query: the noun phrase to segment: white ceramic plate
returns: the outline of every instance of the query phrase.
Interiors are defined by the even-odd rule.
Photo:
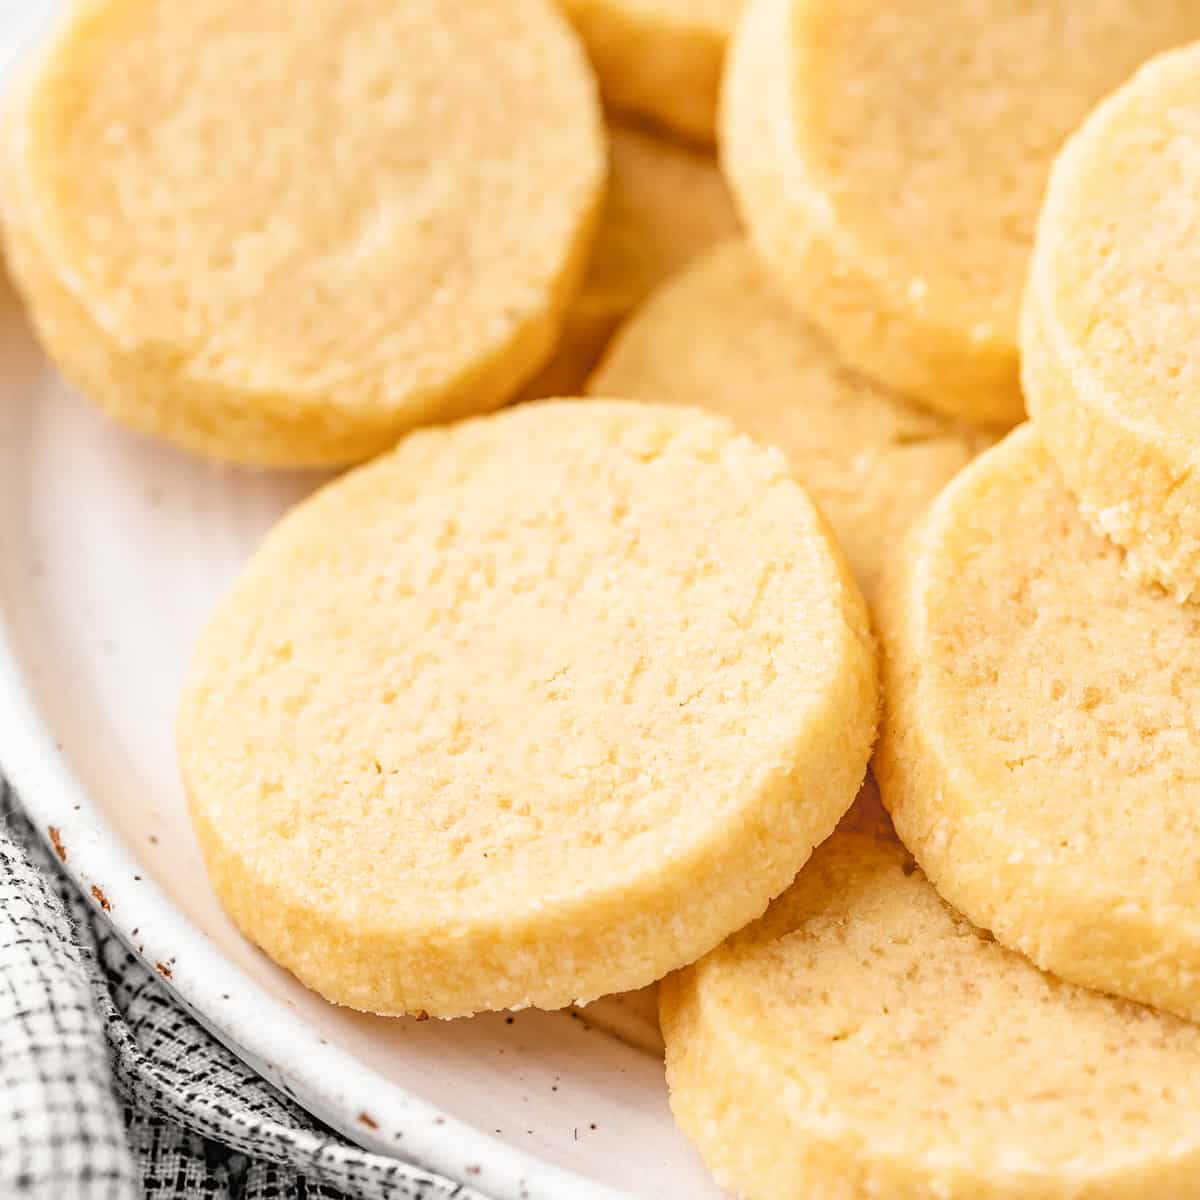
[[[413,1161],[502,1200],[688,1197],[703,1200],[720,1196],[669,1117],[661,1061],[629,1043],[654,1037],[645,1017],[628,1011],[625,1041],[605,1032],[622,1013],[600,1013],[593,1021],[535,1012],[446,1023],[377,1019],[334,1008],[306,990],[239,937],[210,892],[188,821],[176,770],[173,729],[177,691],[191,643],[217,598],[277,515],[319,482],[318,476],[256,474],[207,465],[115,429],[68,389],[40,354],[8,289],[0,284],[0,760],[43,836],[54,826],[68,869],[85,891],[103,894],[115,929],[223,1041],[327,1123],[366,1147]],[[31,0],[0,0],[0,67],[6,64],[39,15]]]

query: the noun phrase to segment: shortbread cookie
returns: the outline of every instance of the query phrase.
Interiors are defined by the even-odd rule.
[[[737,226],[732,200],[713,157],[617,123],[610,125],[610,170],[607,197],[592,256],[581,290],[568,311],[563,334],[552,361],[524,391],[527,398],[578,395],[616,327],[654,288],[716,242],[736,232]]]
[[[754,0],[734,42],[724,111],[723,154],[753,239],[794,300],[826,332],[847,363],[938,410],[987,423],[1012,424],[1022,415],[1017,348],[1018,312],[1036,216],[1049,167],[1059,145],[1098,100],[1150,55],[1200,36],[1200,7],[1188,0],[894,0]]]
[[[620,332],[588,387],[592,394],[700,405],[726,416],[752,437],[782,449],[830,522],[869,600],[873,597],[883,560],[913,521],[952,476],[992,439],[966,426],[915,408],[843,367],[823,336],[788,307],[772,281],[741,240],[718,247],[660,290]]]
[[[562,402],[523,405],[505,414],[408,436],[392,454],[331,484],[285,519],[260,549],[200,640],[179,718],[182,773],[214,887],[237,924],[270,955],[327,998],[364,1010],[444,1016],[528,1005],[551,1008],[645,985],[697,957],[766,908],[850,805],[864,774],[875,724],[873,658],[863,602],[813,503],[791,477],[783,458],[700,411],[664,406]]]
[[[298,11],[284,0],[197,0],[176,4],[131,0],[86,0],[73,6],[28,82],[9,130],[4,214],[10,263],[45,347],[69,379],[119,421],[212,456],[270,464],[335,463],[372,456],[413,426],[497,406],[512,397],[548,358],[585,263],[605,181],[603,128],[595,86],[577,38],[550,0],[433,0],[420,4],[372,0],[317,0]]]
[[[840,832],[819,849],[793,886],[756,922],[696,965],[659,985],[672,1111],[721,1183],[744,1200],[931,1200],[1186,1200],[1200,1196],[1200,1027],[1057,980],[991,940],[944,904],[898,843]]]
[[[957,477],[914,530],[901,568],[885,582],[877,608],[885,651],[886,715],[874,769],[898,832],[944,897],[969,918],[1062,977],[1200,1020],[1200,657],[1200,606],[1181,606],[1160,591],[1143,588],[1123,576],[1120,552],[1086,525],[1031,425],[1024,426]]]
[[[1195,383],[1200,364],[1200,249],[1196,238],[1200,204],[1200,48],[1190,48],[1156,59],[1095,112],[1061,155],[1053,171],[1037,237],[1023,327],[1023,375],[1031,413],[1089,523],[1126,549],[1126,567],[1135,578],[1160,583],[1182,600],[1200,600],[1200,420]]]
[[[745,0],[559,0],[583,38],[596,69],[606,101],[613,108],[643,117],[683,137],[711,143],[714,139],[717,104],[726,46]]]

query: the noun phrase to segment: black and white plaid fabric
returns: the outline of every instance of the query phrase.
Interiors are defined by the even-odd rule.
[[[132,1200],[137,1196],[245,1200],[333,1200],[342,1196],[381,1200],[485,1200],[479,1193],[406,1164],[364,1152],[341,1139],[252,1072],[176,1004],[155,975],[143,966],[79,897],[37,840],[6,784],[0,778],[0,1197],[25,1196],[48,1200]]]

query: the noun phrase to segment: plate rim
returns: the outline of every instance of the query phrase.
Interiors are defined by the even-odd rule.
[[[68,762],[28,683],[9,612],[8,588],[0,574],[0,768],[37,833],[88,904],[186,1009],[249,1067],[359,1147],[440,1176],[499,1200],[632,1200],[636,1198],[544,1160],[451,1115],[373,1070],[354,1054],[322,1039],[307,1021],[225,957],[163,891],[114,830]],[[137,937],[124,917],[133,907],[106,901],[137,888]],[[371,1125],[354,1126],[347,1114],[370,1115]],[[106,905],[90,890],[102,882]],[[396,1154],[401,1138],[405,1156]]]

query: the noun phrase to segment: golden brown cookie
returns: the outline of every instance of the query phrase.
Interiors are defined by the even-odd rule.
[[[898,832],[943,896],[974,922],[1063,978],[1200,1020],[1200,706],[1200,606],[1182,605],[1123,576],[1120,552],[1085,523],[1033,427],[1026,424],[974,462],[944,491],[909,538],[908,552],[884,586],[875,609],[885,653],[886,710],[874,769]]]
[[[1196,237],[1200,189],[1200,126],[1191,115],[1200,110],[1200,49],[1193,47],[1155,59],[1092,115],[1056,162],[1039,226],[1023,327],[1023,376],[1031,414],[1089,523],[1126,550],[1126,569],[1138,580],[1163,585],[1180,600],[1200,600],[1200,413],[1196,401],[1200,348],[1200,251]]]
[[[782,458],[700,411],[653,405],[561,402],[523,405],[502,414],[408,436],[393,453],[332,483],[284,519],[258,551],[200,639],[178,720],[181,763],[194,821],[215,890],[242,931],[308,985],[338,1003],[376,1012],[449,1016],[529,1005],[553,1008],[643,986],[699,956],[767,907],[850,805],[864,774],[875,725],[875,677],[864,603],[815,509]]]
[[[1193,1117],[1200,1100],[1200,1027],[1056,980],[987,937],[945,905],[897,842],[840,832],[819,848],[794,885],[755,923],[697,964],[659,985],[672,1111],[722,1185],[744,1200],[930,1200],[1183,1200],[1200,1195],[1200,1140]]]
[[[85,0],[72,6],[27,83],[8,131],[4,222],[8,260],[45,348],[71,382],[121,422],[211,456],[267,464],[340,463],[375,455],[411,427],[492,408],[511,398],[547,360],[584,267],[604,182],[603,132],[595,86],[577,38],[550,0],[434,0],[416,5],[377,0],[315,0],[298,13],[287,0],[193,0],[179,4],[126,0]]]
[[[797,306],[827,334],[846,363],[941,412],[989,424],[1013,424],[1024,413],[1018,378],[1018,313],[1037,213],[1052,159],[1063,141],[1094,104],[1151,55],[1200,36],[1200,7],[1187,0],[924,0],[752,0],[731,52],[723,119],[723,156],[752,239]]]

